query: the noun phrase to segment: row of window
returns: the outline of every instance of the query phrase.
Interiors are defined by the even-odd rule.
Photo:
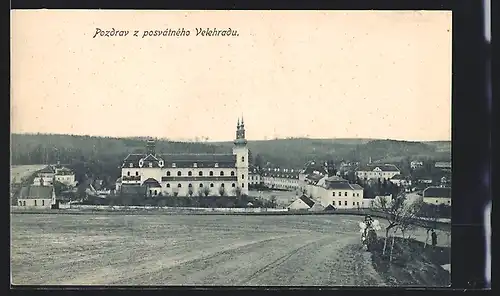
[[[355,197],[359,197],[359,193],[354,193],[354,191],[352,196]],[[339,197],[342,196],[342,192],[338,192],[338,195]],[[348,196],[348,192],[344,192],[344,196],[348,197],[346,196]],[[336,196],[336,192],[331,193],[334,194],[331,196]]]
[[[171,188],[171,187],[170,183],[167,183],[166,186],[167,188]],[[178,188],[181,188],[183,184],[179,183],[177,185]],[[191,184],[188,184],[188,187],[191,188],[193,187],[193,184],[189,183]],[[200,188],[203,188],[204,186],[201,182],[199,185]],[[232,182],[231,187],[236,187],[236,184]],[[212,182],[209,186],[212,188],[214,187],[214,184]],[[224,182],[223,184],[222,182],[221,187],[225,187]],[[244,188],[244,183],[243,184],[242,182],[241,187]]]
[[[18,204],[19,202],[19,206],[26,206],[26,201],[19,201]],[[37,200],[34,200],[34,206],[37,206]],[[45,206],[45,200],[42,200],[42,206]]]
[[[171,176],[171,172],[167,170],[166,175],[167,176]],[[182,175],[181,171],[177,171],[177,176],[182,176]],[[210,176],[214,176],[214,172],[210,170],[209,175]],[[193,176],[192,171],[189,171],[187,175],[189,176]],[[222,176],[224,176],[224,171],[220,171],[219,175]],[[203,176],[203,172],[201,171],[199,171],[198,175],[201,176]],[[233,171],[231,171],[230,175],[233,176],[235,176],[235,172]],[[135,173],[135,176],[139,176],[139,172],[137,170]],[[130,176],[130,172],[127,172],[127,176]],[[241,178],[244,179],[244,174],[243,175],[242,173]]]
[[[359,206],[359,202],[353,202],[353,206]],[[342,201],[338,201],[338,206],[342,206]],[[344,201],[344,206],[348,206],[348,201]],[[332,204],[334,206],[336,205],[336,201],[333,201]]]
[[[277,182],[286,183],[298,183],[299,181],[295,179],[291,179],[279,178],[278,180],[274,180],[276,179],[272,177],[264,177],[263,179],[268,182],[272,182],[270,179],[274,181],[273,183],[279,183]]]
[[[151,162],[148,163],[149,167],[151,168],[153,167],[153,163]],[[245,157],[243,155],[241,158],[241,162],[243,162],[245,161]],[[134,165],[133,163],[129,163],[129,167],[131,167],[131,169]],[[171,166],[175,168],[176,167],[176,163],[172,163],[172,165]],[[193,167],[197,168],[197,163],[193,163]],[[159,163],[160,166],[163,166],[163,162],[161,160]],[[214,166],[215,167],[217,168],[218,167],[218,163],[215,163]],[[141,164],[142,164],[141,160],[140,163]]]

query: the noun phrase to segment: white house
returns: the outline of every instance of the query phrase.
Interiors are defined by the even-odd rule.
[[[148,193],[154,193],[155,189],[157,194],[187,196],[192,190],[197,196],[203,191],[208,191],[210,195],[219,195],[222,189],[227,196],[235,196],[238,192],[242,194],[248,194],[249,175],[248,152],[244,123],[242,118],[241,123],[238,119],[236,135],[232,153],[224,154],[156,154],[154,141],[149,139],[146,154],[130,154],[124,160],[122,165],[121,186],[122,191],[125,186],[145,186],[152,189]],[[147,179],[148,183],[144,184]]]
[[[356,175],[361,179],[367,180],[370,179],[379,179],[382,181],[389,180],[396,175],[400,174],[400,170],[396,166],[392,164],[370,164],[360,168],[356,171]]]
[[[451,188],[449,187],[429,187],[424,190],[422,194],[424,202],[430,204],[438,205],[442,204],[451,206]]]
[[[410,166],[413,169],[415,169],[423,166],[423,162],[422,161],[418,161],[414,160],[415,161],[411,161]]]
[[[314,201],[305,195],[302,195],[302,196],[298,198],[291,204],[288,207],[289,210],[308,210],[315,205]]]
[[[436,168],[449,169],[453,168],[452,167],[452,163],[450,162],[436,162],[435,165]]]
[[[53,185],[53,183],[55,176],[56,172],[54,168],[53,167],[49,165],[44,168],[36,173],[33,181],[33,185],[38,186],[49,186]]]
[[[25,208],[45,208],[50,209],[52,205],[56,204],[56,200],[55,191],[53,186],[42,186],[30,185],[32,186],[22,187],[19,197],[17,201],[17,206]]]
[[[411,180],[409,180],[400,174],[398,174],[390,178],[390,183],[391,182],[396,185],[401,186],[411,186]]]
[[[262,174],[262,181],[264,185],[270,188],[274,188],[288,190],[292,191],[293,190],[297,190],[303,187],[299,179],[299,170],[295,169],[271,168],[265,168]]]
[[[362,207],[363,203],[363,188],[359,185],[355,184],[351,184],[346,180],[337,176],[327,177],[326,176],[315,183],[309,184],[306,187],[306,192],[315,200],[321,203],[324,208],[330,205],[334,206],[336,208],[355,208]]]
[[[254,186],[257,185],[262,185],[263,183],[261,174],[258,168],[255,167],[250,165],[249,168],[249,181],[248,179],[249,184]]]
[[[75,175],[70,169],[66,168],[62,167],[64,168],[57,169],[55,174],[54,176],[54,180],[64,184],[68,186],[75,186],[76,184]]]

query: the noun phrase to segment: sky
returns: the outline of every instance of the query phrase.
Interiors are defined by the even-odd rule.
[[[14,10],[12,14],[11,39],[11,133],[43,133],[89,135],[118,137],[147,136],[177,140],[201,138],[217,141],[225,141],[234,139],[237,119],[244,116],[247,140],[293,137],[328,138],[370,138],[426,141],[451,140],[451,12],[440,11],[156,11]],[[238,36],[196,36],[197,28],[236,29]],[[181,28],[191,31],[189,36],[143,36],[144,31]],[[127,36],[94,36],[98,27],[102,30],[130,30]]]

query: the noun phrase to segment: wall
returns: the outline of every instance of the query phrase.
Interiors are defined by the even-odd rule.
[[[302,187],[300,182],[299,179],[287,178],[276,177],[264,176],[266,177],[262,177],[263,183],[267,186],[273,188],[292,190],[297,190],[301,188]]]
[[[76,184],[75,179],[75,175],[55,175],[55,180],[59,182],[69,186],[73,186]]]
[[[327,189],[323,187],[308,184],[306,186],[307,196],[312,196],[314,200],[318,200],[325,207],[331,204],[337,208],[354,208],[363,207],[363,189],[357,190],[347,190]],[[332,195],[335,191],[335,196]],[[344,195],[347,191],[347,196]],[[338,194],[341,193],[341,196]],[[347,201],[347,205],[345,204]]]
[[[237,186],[241,188],[243,194],[248,195],[248,187],[249,165],[249,154],[247,146],[234,146],[233,149],[233,154],[236,155],[236,164],[235,164],[237,175]]]
[[[423,199],[425,203],[431,204],[438,205],[442,204],[451,206],[451,198],[433,197],[424,197]]]
[[[199,190],[205,188],[211,189],[209,195],[214,196],[219,196],[219,189],[223,184],[226,191],[225,196],[236,196],[235,190],[237,186],[236,181],[215,181],[209,180],[207,181],[186,181],[164,182],[161,183],[162,189],[162,194],[171,196],[175,194],[173,193],[177,191],[179,196],[188,196],[189,190],[189,184],[192,184],[193,195],[199,195]],[[179,189],[178,184],[182,184]],[[201,183],[204,187],[199,187]],[[167,184],[170,184],[170,187],[167,187]],[[213,184],[213,187],[210,186]],[[234,187],[232,186],[234,183]]]
[[[381,179],[381,181],[390,179],[394,176],[401,173],[398,171],[392,172],[388,172],[380,171],[382,172],[366,171],[357,171],[356,173],[359,178],[364,179],[364,178],[371,179]]]
[[[363,206],[363,190],[347,190],[325,189],[323,193],[322,201],[323,200],[322,205],[326,205],[331,204],[338,208],[357,208]],[[335,193],[335,196],[332,194]],[[347,196],[344,194],[347,193]]]
[[[23,208],[51,208],[52,200],[53,199],[18,199],[18,201],[17,206]],[[36,202],[36,206],[35,204]]]
[[[53,185],[53,179],[51,178],[52,179],[37,177],[35,177],[33,181],[33,185],[38,186],[49,186]],[[43,184],[41,184],[41,180],[43,180]]]
[[[300,199],[296,199],[288,208],[291,210],[295,210],[308,209],[311,208],[304,202]]]

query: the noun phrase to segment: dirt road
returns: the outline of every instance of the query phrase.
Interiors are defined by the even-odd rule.
[[[329,216],[186,216],[150,215],[146,216],[32,215],[12,215],[12,283],[17,284],[47,284],[166,285],[277,285],[281,286],[326,285],[383,285],[382,280],[372,268],[369,254],[360,250],[358,226],[359,218],[335,215]]]

